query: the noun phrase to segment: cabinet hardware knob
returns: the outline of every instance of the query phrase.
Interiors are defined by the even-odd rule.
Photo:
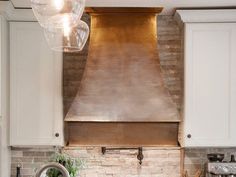
[[[189,134],[188,133],[187,138],[191,138],[192,136],[193,135]]]
[[[55,137],[59,137],[59,133],[55,133]]]

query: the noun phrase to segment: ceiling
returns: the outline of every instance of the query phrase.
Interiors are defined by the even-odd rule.
[[[232,8],[236,8],[236,0],[86,0],[86,6],[91,7],[164,7],[163,13],[161,14],[169,14],[167,15],[173,14],[174,10],[177,8],[218,8],[220,7],[225,8],[223,7]],[[11,0],[13,4],[16,8],[30,8],[30,0]]]

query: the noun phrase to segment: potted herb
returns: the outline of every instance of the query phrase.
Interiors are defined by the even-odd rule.
[[[70,175],[70,177],[76,177],[81,169],[82,169],[83,165],[83,161],[79,158],[74,158],[68,155],[69,154],[62,153],[58,153],[58,152],[53,155],[52,156],[50,160],[52,162],[56,162],[62,164],[68,171]],[[59,170],[57,169],[49,169],[47,172],[47,176],[50,177],[60,177],[62,176]]]

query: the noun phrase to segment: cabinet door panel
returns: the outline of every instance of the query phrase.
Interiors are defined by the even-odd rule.
[[[235,56],[236,40],[235,36],[236,32],[236,24],[226,23],[202,23],[197,24],[187,24],[185,28],[185,122],[185,128],[184,133],[186,138],[185,145],[188,146],[231,146],[236,145],[236,135],[232,123],[236,123],[236,115],[232,108],[236,105],[234,100],[235,98],[236,87],[232,85],[235,81],[235,72],[236,68],[235,61],[236,60]],[[191,138],[187,138],[188,133],[192,135]]]
[[[35,22],[11,22],[10,27],[10,33],[11,59],[10,63],[11,71],[11,125],[11,145],[62,145],[62,138],[55,137],[55,133],[58,133],[62,136],[62,107],[61,85],[57,82],[61,83],[61,79],[62,55],[59,53],[55,53],[50,50],[45,40],[42,28]]]

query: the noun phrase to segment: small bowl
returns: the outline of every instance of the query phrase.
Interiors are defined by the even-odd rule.
[[[216,153],[210,153],[212,154],[207,154],[207,157],[210,162],[222,162],[224,158],[224,154]]]

